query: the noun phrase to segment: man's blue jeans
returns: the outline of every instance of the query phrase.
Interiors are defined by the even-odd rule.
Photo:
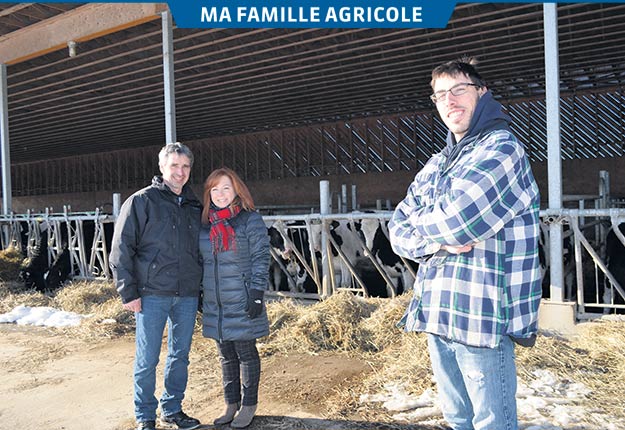
[[[517,381],[513,341],[507,336],[503,336],[500,345],[496,348],[485,348],[473,347],[450,341],[435,335],[428,334],[428,345],[434,376],[437,383],[440,403],[445,419],[454,430],[518,430],[516,402],[516,393]]]
[[[158,364],[165,324],[168,324],[168,352],[164,372],[164,389],[160,401],[161,411],[165,416],[181,411],[184,394],[187,385],[188,375],[189,354],[195,323],[195,318],[198,307],[198,297],[174,297],[146,296],[141,298],[141,312],[135,313],[136,319],[136,349],[134,371],[134,393],[135,415],[138,422],[155,420],[158,402],[155,396],[156,368]]]

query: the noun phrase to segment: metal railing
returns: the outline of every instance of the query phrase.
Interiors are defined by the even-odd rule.
[[[409,262],[402,258],[403,273],[388,269],[372,249],[372,231],[377,229],[384,234],[382,240],[388,240],[387,224],[392,211],[372,211],[324,215],[320,214],[263,216],[267,227],[274,226],[291,252],[290,259],[284,259],[275,249],[271,250],[275,274],[286,280],[282,288],[271,278],[269,294],[304,299],[322,299],[338,291],[350,291],[366,297],[371,295],[371,284],[362,279],[362,263],[377,276],[375,282],[384,296],[393,297],[403,290],[409,290],[417,272]],[[565,289],[564,301],[576,301],[578,319],[592,318],[597,315],[625,310],[625,291],[622,279],[618,279],[611,271],[607,260],[605,243],[607,234],[612,230],[625,251],[625,237],[617,226],[625,222],[625,209],[549,209],[541,211],[541,219],[544,225],[560,224],[566,231],[562,236],[568,243],[572,254],[567,267],[560,267],[564,279],[550,278],[547,282]],[[48,257],[50,264],[67,245],[72,265],[74,278],[95,279],[110,279],[107,244],[110,240],[105,231],[105,225],[114,222],[115,217],[99,211],[76,213],[66,211],[62,213],[14,214],[0,216],[0,244],[3,250],[10,245],[31,254],[44,229],[47,233]],[[347,250],[335,235],[338,224],[343,227],[340,233],[344,242],[349,242],[355,249]],[[85,222],[93,223],[93,239],[86,243]],[[302,284],[305,277],[308,287],[305,291]],[[369,229],[366,235],[363,230],[364,224]],[[561,258],[559,264],[565,265]]]
[[[314,283],[315,292],[304,292],[301,288],[301,277],[297,278],[276,250],[271,250],[275,265],[280,268],[287,281],[288,291],[279,291],[276,285],[272,282],[272,293],[282,296],[310,299],[327,297],[337,291],[350,291],[365,297],[370,295],[370,288],[362,278],[362,271],[355,266],[363,263],[378,276],[378,281],[388,297],[393,297],[398,294],[398,290],[411,288],[405,284],[405,280],[398,280],[398,272],[390,270],[372,251],[372,233],[379,227],[388,242],[388,231],[385,226],[392,213],[391,211],[375,211],[325,215],[318,214],[269,216],[263,217],[267,226],[276,228],[286,245],[292,252],[291,257],[298,269],[299,273],[305,272],[309,282]],[[414,280],[416,272],[408,262],[402,259],[406,268],[405,278]],[[358,226],[367,221],[371,233],[368,239]],[[341,238],[336,237],[337,223],[344,227],[340,230]],[[348,252],[343,245],[348,242],[352,247]]]
[[[275,262],[287,279],[288,291],[280,291],[273,287],[271,294],[306,299],[317,299],[326,297],[337,291],[348,290],[366,297],[370,295],[369,288],[361,278],[356,266],[357,262],[349,259],[331,233],[333,222],[343,222],[351,226],[351,242],[359,246],[359,261],[366,259],[379,275],[379,281],[385,284],[389,298],[397,294],[397,280],[390,277],[388,268],[383,267],[377,256],[372,254],[371,245],[366,243],[365,238],[356,233],[356,224],[368,219],[378,223],[387,238],[386,222],[390,219],[391,211],[377,211],[371,213],[355,212],[343,214],[319,215],[321,214],[273,216],[264,217],[267,226],[276,227],[284,240],[294,251],[291,257],[315,285],[315,293],[303,292],[298,287],[298,279],[276,252],[272,251]],[[606,259],[605,241],[608,233],[613,230],[625,249],[625,238],[616,226],[625,221],[625,209],[562,209],[540,211],[543,227],[559,223],[566,229],[562,239],[568,242],[571,254],[566,267],[562,267],[563,280],[545,278],[544,290],[548,289],[550,283],[558,283],[565,291],[564,300],[576,302],[578,319],[587,319],[602,314],[625,310],[625,293],[622,283],[610,272]],[[407,261],[403,260],[408,279],[416,276],[415,270]],[[308,241],[300,240],[304,231]],[[404,284],[404,290],[412,287]],[[560,259],[560,264],[564,265],[564,259]],[[323,242],[324,232],[327,239]],[[309,248],[304,249],[302,243]]]
[[[576,314],[578,319],[589,319],[601,314],[613,313],[625,310],[625,291],[623,287],[624,280],[616,277],[607,261],[612,256],[606,255],[606,239],[611,230],[623,247],[621,252],[625,252],[625,238],[618,226],[625,222],[625,209],[611,208],[606,209],[566,209],[541,211],[542,220],[548,224],[558,223],[568,230],[565,239],[573,242],[569,245],[572,251],[571,265],[563,271],[565,280],[556,280],[551,282],[564,282],[566,288],[565,301],[574,301],[577,306]]]
[[[95,212],[71,212],[64,206],[64,211],[60,213],[54,213],[47,210],[43,213],[33,213],[0,215],[0,247],[4,249],[12,247],[18,250],[28,257],[32,256],[39,244],[44,232],[47,239],[48,267],[58,257],[66,246],[68,250],[72,269],[71,276],[76,279],[110,279],[111,275],[108,260],[108,248],[107,243],[112,237],[106,237],[105,230],[105,224],[112,224],[115,220],[114,216],[102,213],[97,208]],[[87,223],[89,231],[84,231]]]

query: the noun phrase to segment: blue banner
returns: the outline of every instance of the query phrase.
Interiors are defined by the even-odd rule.
[[[207,0],[203,1],[191,0],[183,1],[168,1],[176,25],[181,28],[445,28],[456,4],[455,0],[382,1],[378,0],[337,0],[333,1],[323,0]]]
[[[290,0],[167,0],[177,27],[184,28],[445,28],[457,3],[472,3],[462,0]],[[623,3],[625,0],[498,0],[484,3]],[[93,3],[150,3],[143,0],[100,0]],[[67,0],[49,0],[48,3],[67,2]]]

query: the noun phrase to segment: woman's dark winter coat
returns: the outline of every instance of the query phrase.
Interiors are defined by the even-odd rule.
[[[235,231],[236,249],[214,254],[209,235],[211,225],[204,225],[200,232],[200,249],[203,259],[203,336],[222,341],[250,340],[262,337],[269,333],[269,325],[264,304],[262,313],[256,318],[250,319],[247,312],[249,290],[254,289],[263,291],[267,289],[270,257],[268,232],[262,217],[257,213],[243,210],[228,222]]]

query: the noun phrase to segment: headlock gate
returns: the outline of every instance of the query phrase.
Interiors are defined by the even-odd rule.
[[[40,249],[47,248],[49,266],[67,248],[72,268],[72,277],[80,279],[111,279],[108,257],[114,222],[114,216],[103,213],[98,209],[94,212],[69,212],[66,206],[63,213],[54,213],[47,210],[43,213],[35,213],[0,215],[0,244],[3,249],[12,247],[22,252],[25,257],[31,257]],[[46,241],[45,247],[41,245],[42,240]]]
[[[271,239],[270,295],[307,299],[321,299],[341,290],[350,291],[363,296],[391,297],[411,289],[418,269],[416,264],[390,253],[387,224],[392,211],[371,211],[336,214],[317,214],[278,216],[263,216]],[[541,249],[543,266],[543,296],[548,299],[551,285],[561,285],[563,292],[563,300],[576,302],[578,319],[586,319],[601,314],[625,311],[625,209],[560,209],[541,211],[541,230],[543,236],[547,236],[551,225],[561,225],[563,230],[563,255],[561,260],[563,280],[553,279],[549,273],[559,273],[549,266],[549,249],[547,237],[541,237]],[[11,246],[22,251],[24,255],[32,255],[42,239],[46,239],[49,264],[67,247],[69,251],[73,277],[81,279],[111,279],[108,256],[115,217],[98,211],[77,213],[65,209],[63,213],[15,214],[0,216],[0,244],[3,250]]]
[[[398,257],[388,261],[381,249],[388,246],[388,224],[392,211],[373,211],[325,215],[318,214],[264,217],[267,226],[277,232],[289,251],[287,257],[276,248],[271,249],[273,258],[270,284],[271,294],[307,299],[322,298],[340,290],[348,290],[364,296],[372,295],[390,297],[411,289],[418,268],[414,263]],[[577,319],[586,319],[609,313],[625,313],[625,209],[608,209],[566,209],[541,211],[541,233],[540,248],[543,277],[543,298],[549,299],[552,283],[563,288],[563,300],[576,303]],[[549,226],[558,224],[563,227],[563,254],[561,259],[563,279],[553,279],[549,273],[559,271],[549,267]]]

